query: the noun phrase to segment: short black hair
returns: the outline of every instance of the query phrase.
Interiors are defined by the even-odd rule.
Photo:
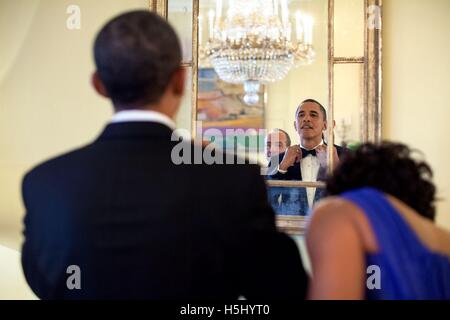
[[[435,186],[432,182],[433,173],[431,168],[426,162],[414,159],[412,154],[418,151],[412,150],[404,144],[388,142],[378,144],[366,143],[357,148],[354,152],[347,152],[341,158],[338,165],[331,176],[328,179],[326,185],[326,195],[337,195],[350,190],[365,187],[372,187],[397,198],[405,203],[415,210],[421,215],[431,220],[435,219],[435,208],[434,203],[436,190]]]
[[[323,115],[324,121],[327,121],[327,115],[326,110],[322,104],[321,103],[314,99],[307,99],[303,101],[298,105],[298,106],[296,110],[295,116],[296,120],[298,118],[298,114],[302,105],[305,103],[314,103],[318,105]]]
[[[114,104],[137,107],[151,103],[155,103],[159,101],[175,71],[180,67],[182,56],[180,42],[173,28],[161,17],[154,13],[147,10],[139,10],[122,14],[109,21],[99,32],[94,42],[94,56],[98,74],[107,92]]]

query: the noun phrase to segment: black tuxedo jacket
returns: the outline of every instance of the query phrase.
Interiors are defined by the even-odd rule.
[[[303,298],[306,290],[306,277],[296,245],[290,238],[276,231],[274,213],[267,202],[265,185],[257,165],[238,165],[174,164],[171,159],[172,149],[180,142],[171,140],[171,130],[162,124],[143,122],[109,124],[98,139],[91,144],[43,163],[26,174],[23,181],[23,197],[26,210],[22,264],[27,281],[38,297],[49,299],[110,299],[135,298],[158,299],[234,299],[241,295],[250,298]],[[67,282],[74,283],[72,265],[79,267],[81,289],[68,289]],[[192,150],[192,143],[183,142]]]
[[[296,163],[295,165],[288,168],[287,173],[283,174],[279,172],[276,172],[272,175],[268,176],[268,179],[275,180],[302,180],[301,168],[300,167],[299,163]],[[337,152],[338,156],[340,157],[347,152],[349,152],[349,149],[339,146],[335,145]],[[277,163],[281,163],[284,157],[285,153],[283,153],[279,155],[279,162]],[[326,173],[326,172],[322,172],[321,176],[325,179]],[[323,168],[319,169],[322,170],[326,170]],[[304,150],[301,151],[304,153]]]

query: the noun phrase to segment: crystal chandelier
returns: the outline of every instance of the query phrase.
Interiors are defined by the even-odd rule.
[[[298,10],[295,14],[295,40],[292,39],[292,26],[288,9],[287,0],[228,0],[229,5],[226,15],[222,16],[222,0],[216,0],[216,10],[210,10],[208,14],[209,38],[204,49],[200,47],[200,53],[208,58],[219,77],[226,82],[235,83],[243,83],[245,92],[244,101],[248,104],[258,104],[260,84],[266,84],[281,80],[287,75],[291,68],[312,63],[315,57],[315,53],[312,45],[312,29],[313,21],[311,17],[303,14]],[[200,46],[201,44],[202,24],[200,19]]]

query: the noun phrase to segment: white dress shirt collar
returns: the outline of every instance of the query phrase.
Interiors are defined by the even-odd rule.
[[[320,143],[311,149],[309,149],[304,146],[300,143],[301,148],[303,148],[309,151],[309,150],[313,150],[317,148],[319,146],[323,145],[324,143],[323,138]]]
[[[111,123],[134,122],[153,122],[160,123],[168,127],[173,130],[177,129],[176,128],[175,122],[165,114],[156,111],[146,110],[124,110],[115,113],[112,118]]]

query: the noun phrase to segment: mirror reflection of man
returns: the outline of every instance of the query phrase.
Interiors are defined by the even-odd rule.
[[[275,128],[267,133],[265,137],[265,142],[264,147],[265,145],[264,153],[268,164],[273,163],[275,166],[268,166],[269,171],[268,174],[271,175],[276,173],[278,169],[277,163],[275,163],[274,158],[276,161],[279,154],[286,152],[287,148],[291,146],[291,140],[289,134],[285,131],[279,128]]]
[[[328,125],[326,110],[319,102],[313,99],[308,99],[301,102],[296,111],[294,125],[299,137],[300,144],[291,146],[287,148],[286,152],[279,155],[279,165],[276,172],[268,178],[274,180],[287,180],[314,181],[322,180],[326,177],[327,165],[327,146],[323,138]],[[322,192],[316,192],[316,188],[306,188],[307,204],[309,208],[320,198]],[[335,145],[333,149],[334,154],[335,164],[339,161],[339,158],[346,149]]]
[[[291,146],[291,141],[290,137],[287,132],[281,129],[277,128],[271,131],[266,135],[265,140],[265,154],[267,159],[269,160],[273,157],[285,152],[287,148]]]
[[[279,155],[285,153],[287,149],[291,146],[291,141],[290,137],[287,132],[279,128],[275,128],[267,133],[265,137],[265,152],[266,159],[268,163],[268,174],[272,175],[276,173],[278,169],[278,162],[277,162]],[[268,187],[267,192],[269,201],[275,211],[279,214],[285,215],[289,213],[289,208],[287,208],[283,202],[283,198],[288,198],[283,194],[287,192],[286,188],[278,187]]]

